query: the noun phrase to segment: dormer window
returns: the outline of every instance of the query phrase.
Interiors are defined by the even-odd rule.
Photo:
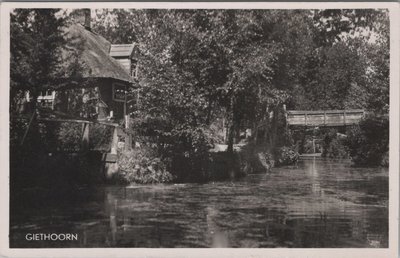
[[[138,76],[138,64],[137,59],[134,58],[134,48],[135,44],[112,44],[110,50],[110,56],[111,56],[120,63],[120,64],[125,70],[132,78],[137,78]]]

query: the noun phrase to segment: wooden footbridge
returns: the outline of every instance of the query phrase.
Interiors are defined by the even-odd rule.
[[[286,111],[286,120],[288,126],[319,127],[332,127],[349,126],[354,125],[359,123],[364,116],[365,112],[363,109],[354,109],[350,110],[334,110],[312,111],[306,111],[290,110]]]
[[[101,152],[101,162],[106,176],[109,177],[118,170],[117,157],[117,153],[119,138],[124,138],[123,145],[125,150],[132,150],[132,134],[125,130],[128,125],[122,126],[117,123],[111,121],[73,117],[67,114],[60,112],[38,108],[31,116],[20,145],[23,146],[26,137],[33,121],[36,117],[37,122],[42,123],[57,123],[78,124],[82,124],[82,129],[80,133],[80,146],[73,146],[69,149],[63,149],[55,148],[47,150],[49,154],[58,153],[56,154],[72,155],[79,153],[85,154],[93,152]],[[97,125],[105,126],[102,128],[109,128],[111,131],[110,139],[105,141],[100,148],[93,147],[89,147],[90,138],[90,128]],[[104,137],[109,137],[105,135]]]
[[[105,178],[111,178],[113,174],[118,171],[117,156],[117,151],[118,147],[119,137],[125,138],[124,143],[124,149],[129,151],[132,147],[132,135],[124,131],[123,127],[117,123],[106,121],[93,120],[83,119],[47,118],[37,118],[40,122],[63,123],[78,124],[82,124],[81,139],[81,145],[78,152],[87,153],[94,151],[93,149],[89,148],[90,136],[90,127],[96,125],[101,125],[110,128],[112,131],[109,146],[106,150],[98,150],[96,151],[102,153],[100,161],[102,165],[101,169],[102,173],[107,177]]]

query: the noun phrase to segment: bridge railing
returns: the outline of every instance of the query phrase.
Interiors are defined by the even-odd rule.
[[[362,109],[354,109],[350,110],[328,110],[308,111],[290,110],[286,111],[286,118],[288,126],[342,126],[358,124],[365,114],[365,111]]]

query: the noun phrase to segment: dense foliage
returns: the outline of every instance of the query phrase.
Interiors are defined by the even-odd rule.
[[[198,181],[209,177],[210,163],[213,159],[208,152],[215,142],[221,142],[221,136],[214,130],[221,121],[227,130],[226,135],[227,151],[234,156],[233,144],[238,142],[243,131],[250,128],[253,133],[250,140],[265,147],[263,153],[281,153],[274,155],[284,163],[296,160],[296,153],[289,146],[293,144],[290,132],[286,131],[283,107],[306,110],[363,108],[381,115],[389,111],[389,22],[387,10],[192,10],[170,10],[103,9],[95,11],[96,16],[93,22],[93,30],[114,43],[135,43],[135,57],[138,61],[139,99],[134,112],[130,131],[143,146],[150,146],[149,150],[145,149],[130,153],[122,153],[120,159],[129,182],[165,182],[173,178],[178,181]],[[26,90],[31,91],[34,101],[41,90],[53,87],[51,83],[59,76],[78,76],[80,64],[73,61],[78,52],[66,56],[61,54],[66,45],[62,30],[67,15],[56,9],[16,9],[11,16],[11,110],[16,113]],[[373,139],[374,134],[367,130],[383,129],[375,123],[363,122],[358,132],[353,132],[349,137],[351,155],[356,162],[363,159],[376,164],[378,158],[371,154],[382,155],[387,151],[388,138]],[[16,120],[12,119],[11,124],[12,135],[12,147],[22,140],[29,119]],[[73,103],[74,115],[90,117],[91,107],[79,99]],[[334,155],[342,155],[342,141],[331,137],[324,148]],[[30,133],[32,142],[41,139],[39,125],[33,121],[34,126]],[[69,138],[78,128],[61,128],[59,133],[62,138]],[[37,145],[30,143],[32,148]]]
[[[295,150],[292,148],[284,146],[285,147],[282,147],[277,150],[277,156],[276,161],[277,159],[277,165],[289,165],[296,164],[299,158],[299,153]]]
[[[388,166],[389,137],[389,118],[386,116],[377,116],[373,114],[368,116],[361,122],[359,126],[354,128],[350,133],[348,141],[348,145],[350,150],[350,155],[355,163],[359,165],[379,165]]]
[[[279,145],[277,138],[279,118],[283,103],[287,103],[289,109],[330,109],[361,108],[387,110],[388,102],[389,36],[388,31],[388,15],[386,10],[129,10],[111,9],[97,11],[95,29],[105,37],[117,43],[135,42],[138,46],[138,56],[140,67],[140,79],[143,90],[140,113],[144,116],[168,120],[173,119],[175,125],[185,130],[202,126],[209,127],[212,122],[221,117],[225,118],[228,129],[229,151],[243,128],[256,128],[260,122],[265,122],[267,131],[262,139],[269,145]],[[276,114],[271,119],[271,112]]]
[[[323,137],[323,151],[322,156],[328,158],[348,158],[349,156],[349,151],[346,145],[347,138],[346,135],[340,134],[338,134],[338,130],[332,129],[326,132]]]
[[[62,49],[65,44],[63,32],[64,19],[56,16],[60,9],[16,9],[11,14],[10,39],[11,43],[10,76],[10,85],[11,111],[15,111],[17,107],[15,105],[18,101],[18,96],[22,93],[24,96],[24,89],[29,91],[35,101],[41,91],[52,87],[52,83],[60,76],[62,71],[60,70],[62,54],[61,53]]]
[[[173,180],[173,176],[167,171],[165,163],[161,160],[157,154],[150,148],[145,146],[138,150],[126,151],[121,151],[118,162],[120,171],[118,175],[119,179],[126,183],[139,183],[143,184],[154,183],[162,183],[169,182]]]

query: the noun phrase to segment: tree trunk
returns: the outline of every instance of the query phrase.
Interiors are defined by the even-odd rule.
[[[227,119],[227,121],[229,124],[230,125],[226,127],[227,129],[227,144],[228,144],[227,148],[227,152],[229,153],[233,153],[233,146],[234,128],[234,115],[235,111],[234,106],[234,97],[232,96],[230,101],[230,105],[227,109],[227,114],[229,115]]]
[[[228,152],[233,152],[233,146],[238,138],[238,135],[241,133],[239,132],[240,126],[240,117],[235,113],[232,114],[232,119],[230,125],[228,135]]]
[[[257,144],[258,136],[258,126],[257,122],[253,122],[252,134],[252,138],[253,138],[255,144]]]
[[[278,135],[279,114],[279,106],[278,106],[273,109],[273,116],[271,122],[269,137],[269,146],[270,150],[272,150],[276,148]],[[282,133],[284,132],[279,132]]]
[[[32,112],[32,115],[25,131],[22,139],[20,144],[22,147],[28,135],[28,132],[31,130],[36,131],[37,129],[36,111],[37,107],[37,100],[38,96],[37,94],[33,94]]]
[[[233,121],[228,129],[228,143],[227,152],[229,153],[233,153],[234,136],[234,124]]]
[[[208,100],[207,112],[206,123],[207,124],[209,124],[211,120],[212,109],[213,105],[213,101],[210,97]]]

